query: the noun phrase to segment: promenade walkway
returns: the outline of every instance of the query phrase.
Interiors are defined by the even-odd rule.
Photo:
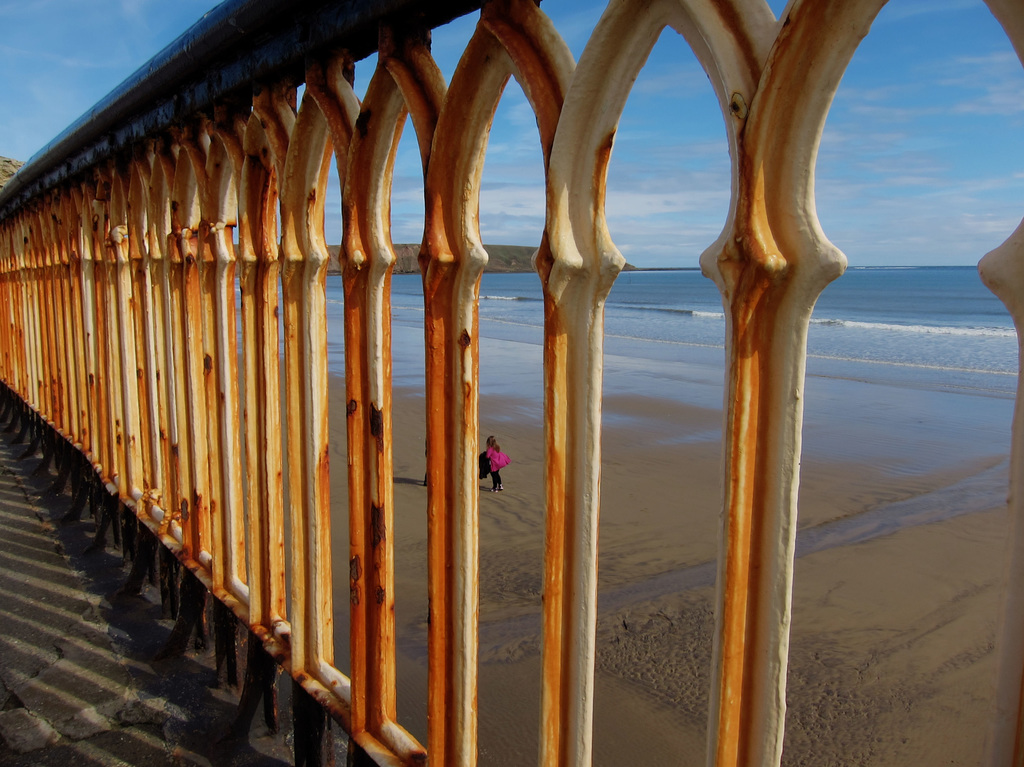
[[[0,765],[259,765],[292,764],[288,734],[269,735],[258,716],[249,742],[221,740],[236,711],[237,690],[217,689],[212,650],[191,651],[183,657],[151,662],[171,631],[172,621],[162,618],[159,591],[150,585],[141,597],[118,594],[127,574],[118,550],[87,552],[94,526],[91,519],[64,526],[58,521],[70,504],[70,496],[45,496],[54,475],[32,476],[39,459],[17,460],[25,445],[7,445],[8,435],[0,435],[0,604]],[[286,716],[281,717],[282,730],[291,729]]]

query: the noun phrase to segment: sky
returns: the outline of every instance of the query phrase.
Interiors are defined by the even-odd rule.
[[[839,87],[824,130],[816,170],[816,206],[824,232],[847,256],[851,266],[900,265],[971,265],[1011,234],[1024,214],[1024,71],[1001,28],[980,0],[890,0],[859,47]],[[614,241],[630,263],[644,267],[697,267],[700,254],[721,232],[728,209],[730,178],[724,122],[709,81],[680,35],[665,29],[634,87],[616,135],[608,177],[607,219]],[[215,5],[209,0],[0,0],[0,154],[25,161]],[[484,171],[480,224],[484,243],[537,245],[543,225],[543,172],[534,116],[519,87],[512,81],[498,107]],[[411,125],[406,127],[396,165],[392,211],[393,242],[419,242],[422,232],[422,178]],[[591,0],[545,0],[542,5],[578,59],[605,5]],[[433,53],[448,80],[477,20],[474,14],[433,31]],[[340,202],[333,191],[327,221],[328,242],[340,242]],[[357,65],[356,90],[361,94],[373,73],[373,57]],[[770,0],[775,14],[782,14],[785,2]]]

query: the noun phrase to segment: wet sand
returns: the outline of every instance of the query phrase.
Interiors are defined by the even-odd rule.
[[[981,757],[995,672],[993,646],[1004,557],[1006,470],[1012,402],[996,398],[918,391],[810,377],[808,383],[786,741],[784,765],[872,765],[977,764]],[[711,395],[668,380],[662,397],[630,393],[631,366],[610,357],[606,362],[595,745],[595,765],[704,763],[721,476],[720,408],[705,406]],[[538,728],[540,592],[543,549],[542,444],[539,397],[516,395],[524,380],[539,383],[539,370],[524,371],[509,364],[509,375],[491,370],[481,398],[481,440],[495,433],[514,463],[502,472],[506,491],[491,494],[489,480],[480,483],[480,765],[535,764]],[[399,721],[425,740],[426,544],[422,394],[412,387],[396,386],[394,407],[396,592],[399,651]],[[335,511],[335,582],[347,572],[343,420],[332,417],[332,489]],[[341,587],[335,600],[338,666],[347,665],[347,604]],[[343,412],[343,384],[332,378],[332,415]],[[506,360],[524,353],[505,344]],[[396,382],[410,380],[396,363]]]

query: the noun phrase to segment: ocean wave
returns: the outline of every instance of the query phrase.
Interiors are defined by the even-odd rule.
[[[653,338],[620,333],[606,332],[604,337],[620,340],[675,346],[715,349],[724,349],[724,342],[720,343],[713,343],[690,340]]]
[[[711,311],[676,307],[656,306],[639,304],[619,303],[609,303],[607,307],[609,311],[630,311],[660,313],[664,314],[688,316],[703,318],[721,319],[724,318],[724,313]]]
[[[488,300],[495,301],[515,301],[538,302],[542,302],[544,298],[540,298],[531,296],[511,296],[489,295],[480,295],[480,301]]]
[[[863,365],[958,374],[988,375],[1010,378],[1017,376],[1016,367],[1012,365],[1002,366],[997,363],[985,365],[963,365],[940,360],[933,362],[902,359],[880,359],[865,353],[833,353],[812,349],[807,350],[807,359]],[[683,338],[658,338],[608,329],[604,335],[606,339],[633,344],[648,344],[660,346],[725,350],[725,339],[712,341]],[[486,325],[523,328],[532,331],[529,336],[516,337],[516,342],[532,344],[540,342],[543,334],[543,322],[533,322],[495,317],[481,317],[481,337],[493,337],[484,329]],[[631,346],[632,354],[643,357],[639,346]],[[423,307],[402,307],[421,315]],[[830,377],[835,374],[819,372],[815,374]],[[606,348],[606,353],[621,353],[612,351]]]
[[[868,356],[856,356],[815,352],[809,350],[806,356],[808,360],[813,359],[819,360],[922,370],[966,374],[980,374],[1009,377],[1017,376],[1017,369],[1003,369],[996,367],[983,367],[936,363],[918,362],[907,360],[889,360],[873,358]],[[711,343],[688,340],[651,338],[619,333],[606,333],[605,337],[620,340],[685,347],[724,349],[724,343]]]
[[[923,370],[1014,377],[1018,375],[1016,370],[1008,370],[991,367],[971,367],[958,365],[925,363],[902,360],[884,360],[861,356],[849,356],[808,352],[807,359],[813,359],[893,367],[909,368]]]
[[[1012,327],[905,324],[890,322],[869,322],[832,318],[811,318],[811,325],[906,334],[1001,338],[1016,338],[1016,331]],[[609,311],[627,311],[648,312],[706,319],[721,320],[725,318],[724,312],[634,304],[613,303],[608,305]]]
[[[979,337],[1008,338],[1016,338],[1016,332],[1013,328],[999,327],[942,326],[921,325],[917,324],[905,325],[894,323],[867,322],[827,318],[811,319],[812,325],[850,328],[864,330],[873,330],[898,333]]]
[[[923,266],[897,265],[890,265],[886,266],[849,266],[848,271],[873,271],[877,272],[888,271],[901,271],[924,270],[933,270],[938,267]],[[954,268],[963,268],[961,267],[951,267]]]

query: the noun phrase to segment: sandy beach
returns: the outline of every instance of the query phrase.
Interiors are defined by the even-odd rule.
[[[808,379],[786,744],[784,765],[974,765],[981,759],[995,671],[993,650],[1004,556],[1006,475],[1012,400],[946,391],[917,391],[812,375]],[[661,368],[665,381],[640,380],[630,359],[609,354],[606,361],[595,750],[595,765],[704,763],[720,497],[720,407],[705,406],[722,395],[712,370]],[[482,353],[481,440],[494,433],[514,463],[502,472],[506,492],[491,494],[489,480],[480,483],[480,764],[520,766],[536,762],[539,701],[539,639],[543,528],[539,361],[524,365],[538,347],[489,339]],[[422,391],[414,386],[417,351],[396,361],[394,395],[396,604],[399,645],[399,720],[419,738],[426,739],[426,541]],[[346,573],[345,471],[332,471],[336,581]],[[337,659],[343,670],[347,662],[347,604],[341,587],[336,592]],[[343,468],[344,421],[332,416],[332,464]],[[415,349],[416,332],[396,327],[395,348]],[[332,376],[332,414],[342,413],[343,381]]]
[[[800,513],[788,695],[789,707],[783,765],[978,765],[988,729],[1007,522],[1005,503],[1012,398],[1004,391],[896,383],[823,374],[811,359],[807,382]],[[641,357],[613,341],[605,360],[602,506],[594,760],[597,766],[704,764],[721,491],[722,350],[689,348],[677,359]],[[481,348],[480,442],[494,433],[514,461],[503,473],[505,492],[488,493],[489,481],[480,482],[479,764],[515,767],[536,763],[540,691],[539,648],[544,517],[540,350],[536,343],[487,336]],[[422,330],[394,327],[395,542],[400,723],[426,742],[426,496],[423,447]],[[336,652],[337,667],[348,671],[347,526],[343,379],[330,377]]]

